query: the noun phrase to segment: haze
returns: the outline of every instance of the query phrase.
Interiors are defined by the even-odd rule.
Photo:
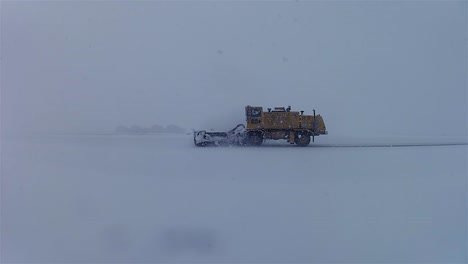
[[[468,117],[467,98],[468,1],[6,1],[0,1],[0,36],[1,136],[0,149],[0,262],[5,263],[273,263],[467,263],[467,233]],[[329,134],[318,136],[307,148],[269,140],[261,146],[195,147],[191,133],[156,133],[149,135],[112,134],[118,126],[163,127],[225,130],[245,122],[244,108],[247,104],[266,107],[288,106],[311,115],[314,108],[323,117]]]
[[[311,113],[313,109],[324,116],[329,132],[336,135],[385,135],[399,132],[411,135],[467,135],[467,1],[331,1],[242,1],[238,2],[190,1],[70,1],[1,1],[1,94],[2,132],[6,134],[24,132],[79,133],[111,133],[117,125],[177,125],[189,129],[227,129],[244,122],[244,106],[249,104],[267,107],[291,105],[293,109]]]

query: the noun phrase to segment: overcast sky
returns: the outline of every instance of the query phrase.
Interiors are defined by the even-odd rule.
[[[143,126],[175,124],[187,128],[230,128],[244,121],[244,105],[254,105],[269,107],[291,105],[293,109],[311,113],[314,108],[323,116],[330,134],[379,135],[393,133],[467,135],[467,99],[467,1],[191,1],[34,1],[1,1],[1,122],[3,133],[23,131],[42,132],[112,132],[117,125],[138,125]]]

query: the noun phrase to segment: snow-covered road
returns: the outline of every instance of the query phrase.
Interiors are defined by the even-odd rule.
[[[1,164],[1,263],[18,262],[156,262],[219,262],[239,263],[278,262],[282,263],[305,262],[467,262],[467,145],[392,148],[380,147],[365,148],[335,147],[342,145],[392,145],[438,143],[467,143],[456,139],[447,140],[421,139],[416,142],[412,139],[338,139],[331,136],[317,138],[315,144],[305,148],[274,142],[261,147],[238,147],[204,148],[194,147],[191,135],[105,136],[45,136],[2,140]]]

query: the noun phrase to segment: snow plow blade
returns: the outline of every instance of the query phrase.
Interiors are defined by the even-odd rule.
[[[240,124],[232,129],[226,132],[209,132],[205,130],[194,131],[194,144],[197,146],[217,146],[240,145],[245,145],[245,125]]]

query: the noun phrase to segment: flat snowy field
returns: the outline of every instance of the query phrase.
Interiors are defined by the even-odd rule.
[[[108,136],[69,136],[41,136],[19,139],[2,139],[1,146],[1,262],[83,263],[114,262],[217,262],[242,263],[345,262],[440,262],[467,262],[467,145],[449,146],[376,147],[381,144],[430,143],[466,143],[466,139],[422,138],[339,139],[330,135],[317,137],[315,145],[304,148],[290,146],[285,142],[276,142],[260,147],[199,148],[194,146],[190,135]],[[375,147],[326,147],[331,145],[371,145]]]

